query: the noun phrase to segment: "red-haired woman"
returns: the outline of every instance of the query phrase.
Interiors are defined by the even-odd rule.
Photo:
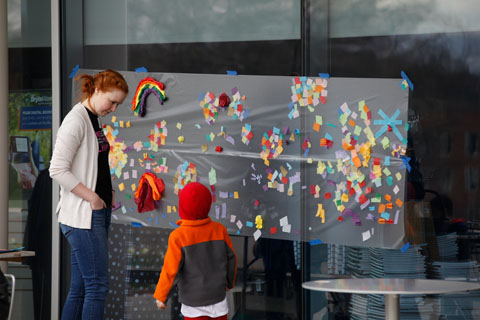
[[[115,111],[128,95],[128,86],[123,76],[114,70],[106,70],[92,76],[85,74],[76,78],[81,84],[81,99],[65,117],[58,131],[49,170],[51,177],[61,186],[60,199],[56,212],[60,227],[71,247],[71,281],[70,290],[62,312],[62,319],[103,319],[105,301],[108,291],[108,260],[107,239],[111,216],[111,210],[114,199],[108,160],[109,144],[104,134],[99,118]]]

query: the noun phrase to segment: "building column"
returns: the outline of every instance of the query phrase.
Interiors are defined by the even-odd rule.
[[[7,0],[0,0],[0,85],[0,105],[4,107],[0,107],[0,207],[0,248],[7,249],[8,247],[8,25]],[[3,272],[6,273],[7,263],[5,262],[1,262],[0,266]]]

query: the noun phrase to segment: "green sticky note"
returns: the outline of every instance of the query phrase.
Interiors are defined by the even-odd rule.
[[[315,122],[321,125],[323,124],[323,120],[322,116],[318,115],[316,115],[316,119]]]
[[[383,148],[386,149],[390,146],[390,139],[389,141],[388,137],[384,136],[384,137],[381,141]]]
[[[217,181],[216,180],[216,172],[214,168],[212,167],[210,171],[209,172],[209,181],[210,185],[215,185]]]
[[[364,106],[365,106],[365,101],[363,100],[361,101],[359,101],[358,106],[359,106],[358,110],[361,111],[362,111]]]
[[[354,135],[358,137],[359,136],[360,136],[362,129],[360,126],[357,125],[355,126]]]
[[[388,168],[384,168],[383,172],[386,176],[390,176],[391,174],[390,170]]]

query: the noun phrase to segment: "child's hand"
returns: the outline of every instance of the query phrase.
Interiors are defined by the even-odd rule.
[[[166,305],[162,302],[158,300],[156,300],[157,308],[163,310],[168,306]]]

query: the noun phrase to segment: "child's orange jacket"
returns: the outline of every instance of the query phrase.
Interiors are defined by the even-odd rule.
[[[176,223],[181,226],[173,231],[169,237],[168,246],[159,280],[154,294],[154,298],[165,303],[173,287],[177,284],[180,302],[189,306],[205,306],[214,304],[223,300],[226,295],[226,288],[234,288],[237,268],[237,258],[230,238],[225,227],[220,223],[212,221],[208,218],[200,220],[180,220]]]

